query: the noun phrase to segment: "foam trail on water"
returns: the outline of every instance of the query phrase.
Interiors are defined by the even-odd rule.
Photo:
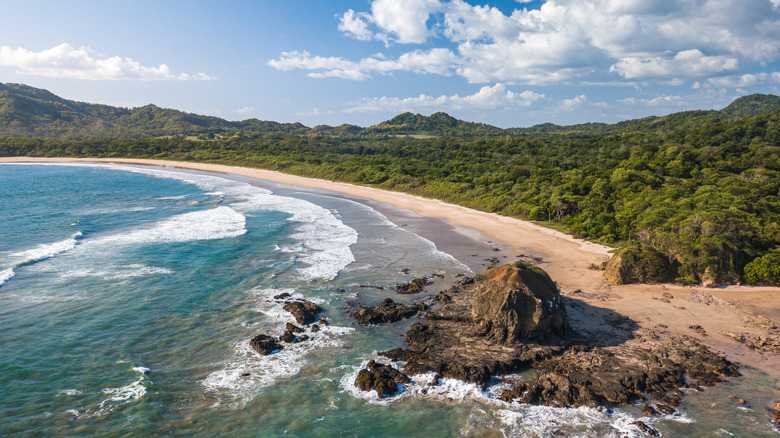
[[[246,233],[246,218],[242,215],[229,207],[221,206],[211,209],[187,213],[169,218],[148,226],[122,233],[98,238],[90,242],[90,244],[138,244],[183,242],[203,240],[210,240],[237,237]]]
[[[73,250],[79,242],[78,239],[83,236],[81,232],[77,232],[68,238],[51,244],[41,244],[34,248],[24,251],[12,254],[11,258],[19,260],[16,265],[30,264],[51,258],[63,253]]]
[[[82,236],[82,232],[77,232],[63,240],[49,244],[41,244],[31,249],[10,254],[8,257],[13,266],[0,272],[0,287],[17,274],[13,268],[21,267],[49,259],[72,250],[79,244],[79,240]]]
[[[358,232],[346,225],[327,209],[307,201],[296,198],[274,195],[271,191],[244,183],[208,175],[192,174],[162,169],[142,169],[124,166],[110,166],[110,168],[146,174],[158,177],[174,179],[196,185],[206,192],[224,194],[224,204],[243,214],[258,211],[278,211],[290,214],[289,220],[296,224],[296,231],[291,237],[302,242],[297,260],[305,265],[297,270],[299,275],[305,280],[324,279],[332,279],[345,267],[355,260],[349,246],[357,242]]]
[[[7,269],[0,272],[0,286],[1,286],[11,278],[15,276],[15,272],[11,267]]]
[[[99,415],[115,410],[119,406],[137,401],[147,393],[147,389],[146,385],[149,380],[147,374],[151,369],[141,366],[132,366],[132,371],[136,374],[137,378],[133,383],[120,387],[110,387],[102,390],[102,394],[109,396],[99,403],[98,411],[94,414]],[[120,361],[116,363],[127,363],[124,361]]]

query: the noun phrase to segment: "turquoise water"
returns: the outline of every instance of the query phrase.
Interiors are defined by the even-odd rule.
[[[355,390],[351,383],[359,368],[379,351],[400,346],[410,321],[387,327],[358,327],[347,316],[349,305],[378,303],[388,295],[400,302],[418,299],[367,286],[388,286],[436,271],[446,276],[444,283],[469,268],[363,204],[324,192],[272,186],[259,187],[242,180],[170,169],[109,166],[0,165],[0,436],[149,435],[246,436],[639,436],[630,425],[638,416],[636,409],[607,410],[547,408],[505,404],[491,399],[501,384],[486,392],[466,383],[445,379],[437,387],[427,386],[432,376],[420,376],[398,397],[382,400]],[[691,395],[683,417],[648,420],[670,436],[710,436],[728,433],[772,434],[758,404],[752,413],[722,403],[714,409],[706,395]],[[320,303],[331,325],[308,341],[291,346],[274,355],[260,358],[248,346],[248,339],[259,333],[280,334],[285,323],[292,320],[273,296],[284,292]],[[766,384],[765,377],[756,375],[735,384],[741,392]],[[744,420],[738,423],[702,421],[715,412]]]

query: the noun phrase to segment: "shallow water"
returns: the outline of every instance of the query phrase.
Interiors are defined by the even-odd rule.
[[[492,399],[502,383],[485,392],[474,386],[445,378],[436,388],[429,385],[432,376],[417,376],[400,396],[381,400],[350,385],[361,365],[375,357],[375,352],[403,345],[403,334],[413,320],[386,327],[359,327],[346,315],[349,306],[377,303],[389,296],[400,302],[417,300],[382,288],[435,272],[445,275],[442,286],[477,263],[473,260],[459,261],[364,204],[325,192],[269,184],[249,185],[246,180],[167,169],[109,166],[0,165],[0,404],[0,435],[140,435],[173,434],[208,436],[640,436],[631,423],[640,417],[635,407],[610,410],[562,409],[505,404]],[[747,372],[744,378],[686,398],[680,418],[644,419],[670,436],[773,436],[764,407],[777,395],[777,384],[757,372]],[[293,320],[272,297],[284,292],[318,302],[331,325],[308,341],[261,358],[248,347],[248,339],[259,333],[280,334],[285,323]],[[749,399],[751,411],[732,405],[731,392]]]

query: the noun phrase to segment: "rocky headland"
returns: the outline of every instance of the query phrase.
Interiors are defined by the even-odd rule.
[[[543,405],[566,407],[643,403],[642,410],[646,415],[673,414],[683,395],[681,388],[699,389],[720,382],[724,377],[739,376],[738,367],[689,337],[663,335],[640,329],[628,319],[610,311],[601,315],[610,322],[602,332],[578,330],[567,315],[566,306],[584,306],[573,298],[562,298],[555,284],[542,269],[521,263],[494,267],[472,278],[464,278],[452,287],[437,294],[438,308],[425,314],[423,322],[414,323],[404,338],[409,346],[379,353],[397,363],[399,369],[375,363],[359,373],[356,385],[363,390],[376,390],[380,397],[394,394],[401,382],[416,374],[435,372],[438,377],[450,377],[487,386],[495,378],[529,370],[536,370],[536,375],[516,383],[500,395],[501,400]]]

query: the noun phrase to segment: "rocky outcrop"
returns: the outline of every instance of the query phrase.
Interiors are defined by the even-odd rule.
[[[271,354],[276,351],[281,350],[283,347],[276,338],[265,334],[259,334],[250,340],[250,346],[256,351],[262,355],[267,355]]]
[[[520,401],[525,403],[572,407],[583,406],[599,406],[607,403],[628,404],[635,402],[644,394],[657,399],[657,405],[648,407],[647,411],[672,412],[680,401],[680,395],[675,393],[678,388],[689,387],[710,386],[720,381],[723,376],[739,375],[735,366],[690,338],[670,338],[662,341],[657,337],[639,335],[619,346],[601,348],[597,347],[574,346],[566,348],[563,353],[539,362],[533,366],[541,370],[539,374],[503,392],[501,398],[506,401]]]
[[[672,281],[676,275],[677,262],[672,263],[667,256],[648,246],[638,244],[626,248],[613,255],[606,265],[604,272],[604,276],[610,284],[617,285],[636,283],[654,283]]]
[[[489,339],[497,343],[513,343],[536,339],[545,340],[551,337],[560,337],[565,335],[568,329],[566,313],[556,286],[543,270],[525,265],[505,265],[486,271],[484,280],[479,283],[474,294],[471,310],[471,314],[474,321]]]
[[[288,322],[282,335],[277,338],[266,334],[259,334],[250,340],[250,346],[261,355],[268,355],[283,349],[284,347],[283,343],[292,344],[309,340],[309,335],[305,334],[305,329]],[[291,313],[299,323],[305,325],[312,324],[323,309],[314,303],[303,300],[287,301],[293,297],[288,293],[284,293],[274,296],[274,299],[281,302],[288,301],[283,307],[283,309]],[[320,325],[314,324],[309,327],[311,334],[320,331]],[[326,325],[328,323],[322,318],[319,323]]]
[[[299,324],[307,325],[316,321],[318,315],[322,312],[322,308],[316,304],[308,301],[300,300],[287,303],[283,307],[283,309],[291,313]]]
[[[562,348],[557,345],[526,344],[519,341],[532,337],[554,341],[565,329],[565,310],[549,277],[540,275],[537,271],[522,264],[494,268],[487,271],[476,282],[474,278],[465,278],[446,291],[437,294],[436,298],[442,305],[440,310],[426,314],[426,321],[414,324],[406,335],[407,349],[397,349],[381,353],[387,357],[408,362],[405,369],[411,373],[417,370],[432,370],[444,376],[486,385],[492,376],[516,372],[529,367],[532,363],[553,355]],[[532,310],[520,309],[520,305],[530,305]],[[479,300],[488,301],[478,306],[472,306]]]
[[[367,325],[372,324],[392,323],[416,315],[418,312],[427,310],[427,305],[421,302],[411,306],[396,303],[391,299],[387,298],[379,306],[365,306],[359,307],[354,311],[352,316],[356,319],[358,323]]]
[[[690,337],[660,337],[653,332],[639,331],[634,324],[625,329],[628,335],[614,342],[604,341],[615,336],[587,332],[594,339],[585,339],[582,334],[573,333],[568,323],[564,303],[551,280],[537,268],[517,263],[488,270],[474,279],[465,278],[451,288],[436,295],[435,300],[442,304],[440,309],[426,314],[424,322],[415,323],[406,334],[408,348],[391,350],[379,354],[405,363],[404,372],[411,375],[434,371],[441,377],[450,377],[486,386],[491,378],[533,369],[539,370],[536,375],[503,392],[501,398],[507,401],[566,407],[628,404],[649,399],[642,411],[648,415],[673,413],[683,394],[678,388],[687,387],[697,389],[720,382],[724,377],[739,375],[737,367],[709,350]]]
[[[422,277],[420,278],[415,278],[409,282],[396,285],[396,289],[397,293],[402,294],[414,294],[422,292],[424,287],[431,284],[431,280],[428,278]]]
[[[384,396],[391,396],[397,393],[399,389],[397,384],[405,384],[411,382],[410,378],[403,373],[390,366],[379,363],[373,360],[371,360],[364,369],[359,372],[354,383],[360,390],[367,391],[375,390],[380,398]]]

